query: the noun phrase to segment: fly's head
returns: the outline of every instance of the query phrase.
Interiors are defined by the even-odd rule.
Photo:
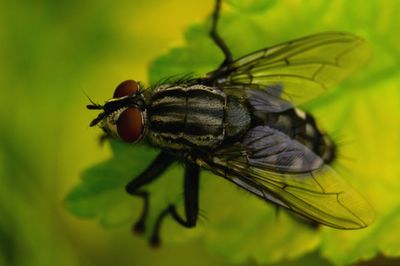
[[[146,105],[138,83],[132,80],[127,80],[118,85],[114,92],[113,98],[107,101],[104,105],[100,105],[93,103],[87,106],[88,109],[93,110],[103,110],[90,124],[91,127],[98,125],[105,133],[107,137],[118,138],[126,142],[131,143],[137,142],[143,138],[146,125]]]

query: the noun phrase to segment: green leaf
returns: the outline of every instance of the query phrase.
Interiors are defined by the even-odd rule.
[[[230,0],[231,7],[225,4],[219,30],[236,57],[287,40],[326,30],[339,30],[351,32],[365,37],[371,44],[374,54],[369,64],[336,89],[304,107],[316,116],[318,123],[339,142],[339,161],[334,167],[368,199],[376,211],[376,221],[371,227],[356,231],[342,231],[325,227],[315,230],[283,211],[277,215],[274,207],[248,194],[219,177],[203,171],[201,178],[200,206],[208,219],[189,231],[180,227],[171,219],[167,219],[162,229],[162,238],[165,243],[184,243],[196,238],[201,240],[209,249],[227,258],[230,262],[241,263],[251,260],[260,263],[272,263],[297,258],[309,252],[317,250],[333,264],[347,264],[372,258],[380,252],[389,256],[400,256],[400,241],[394,232],[400,225],[400,202],[399,161],[400,125],[398,117],[400,110],[399,74],[400,58],[400,38],[395,29],[398,25],[396,16],[400,10],[400,2],[394,0],[365,2],[360,0],[350,1],[258,1]],[[141,211],[140,201],[124,194],[124,186],[150,163],[157,151],[143,146],[134,147],[116,142],[112,142],[114,157],[83,172],[82,182],[67,196],[66,205],[73,214],[86,218],[98,218],[103,225],[112,226],[134,222]],[[169,76],[191,73],[202,75],[215,69],[223,60],[222,54],[208,36],[210,21],[190,27],[185,34],[184,46],[173,48],[153,62],[149,74],[152,83]],[[170,202],[178,203],[181,209],[182,171],[179,166],[175,166],[148,188],[151,193],[151,211],[147,227],[151,228],[157,214]],[[352,142],[340,144],[342,136]]]
[[[111,143],[114,156],[108,160],[86,170],[82,176],[82,183],[71,191],[67,197],[65,203],[68,210],[74,214],[83,218],[93,218],[98,217],[102,224],[109,226],[121,224],[125,224],[133,219],[133,209],[130,205],[133,199],[123,192],[125,185],[135,176],[142,171],[155,155],[155,151],[139,146],[133,148],[120,142],[115,141]],[[139,157],[140,155],[141,160],[134,160]]]
[[[275,0],[267,0],[269,1],[261,0],[244,0],[246,1],[240,0],[227,0],[227,3],[237,10],[237,12],[246,13],[250,13],[259,14],[260,12],[264,12],[265,10],[270,8],[274,5],[275,5],[277,1]]]

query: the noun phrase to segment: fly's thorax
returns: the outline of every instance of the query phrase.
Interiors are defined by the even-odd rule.
[[[251,117],[249,111],[242,101],[236,97],[228,96],[227,101],[227,106],[225,114],[225,122],[226,136],[228,140],[231,138],[235,139],[239,138],[245,134],[249,128],[251,123]]]
[[[237,119],[245,118],[244,121],[251,120],[246,110],[238,110],[234,111],[233,109],[246,108],[238,102],[231,99],[221,90],[212,87],[201,85],[182,85],[172,86],[164,85],[155,89],[149,102],[147,112],[148,128],[147,137],[148,141],[154,145],[164,148],[176,150],[190,150],[194,148],[205,149],[212,149],[217,147],[222,144],[227,137],[233,137],[244,133],[243,123],[245,127],[247,122],[238,122]]]

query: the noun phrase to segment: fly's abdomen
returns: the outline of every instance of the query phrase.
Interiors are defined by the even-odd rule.
[[[329,137],[318,128],[314,118],[309,114],[297,108],[293,108],[280,113],[269,113],[262,119],[266,125],[281,131],[290,137],[297,140],[310,149],[316,154],[322,158],[325,163],[330,163],[336,159],[336,145]]]
[[[148,131],[147,136],[150,142],[160,147],[181,150],[195,147],[212,148],[217,146],[223,141],[225,133],[224,124],[226,96],[222,91],[201,85],[192,85],[194,86],[182,87],[179,86],[166,88],[159,88],[152,97],[148,111]]]

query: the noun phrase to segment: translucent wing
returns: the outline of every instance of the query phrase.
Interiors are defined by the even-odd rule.
[[[209,78],[214,79],[214,85],[226,90],[231,89],[237,93],[246,93],[250,90],[261,90],[273,97],[277,97],[285,103],[280,105],[281,111],[285,110],[292,105],[286,103],[301,104],[316,97],[348,76],[369,57],[369,47],[363,39],[352,34],[337,32],[326,32],[298,39],[257,51],[236,60],[229,65],[209,74]]]
[[[361,195],[357,192],[332,169],[327,165],[314,153],[305,146],[277,130],[264,126],[256,126],[244,137],[242,142],[221,150],[215,153],[206,159],[199,160],[198,163],[241,187],[262,198],[273,202],[317,222],[331,227],[343,229],[356,229],[365,227],[373,221],[374,214],[370,206]]]

